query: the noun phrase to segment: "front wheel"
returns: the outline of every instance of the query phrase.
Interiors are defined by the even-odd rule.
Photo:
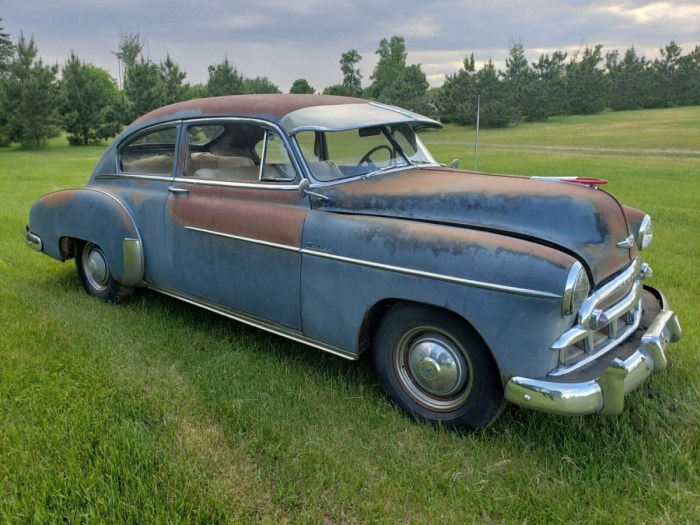
[[[134,288],[124,286],[113,278],[108,260],[104,252],[97,244],[90,242],[77,242],[75,258],[78,276],[82,286],[89,295],[104,301],[117,303],[130,298]]]
[[[420,420],[447,427],[474,430],[485,427],[497,418],[504,406],[503,389],[498,371],[490,353],[480,338],[461,319],[447,312],[425,306],[402,303],[392,307],[381,322],[374,343],[373,361],[377,376],[388,397],[405,411]]]

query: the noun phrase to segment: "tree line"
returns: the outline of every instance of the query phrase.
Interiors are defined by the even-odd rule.
[[[603,46],[586,47],[571,56],[561,51],[541,55],[538,61],[529,63],[522,42],[511,43],[504,71],[497,70],[491,59],[477,71],[473,54],[466,58],[460,71],[446,76],[443,86],[431,89],[420,64],[407,64],[407,52],[404,38],[397,35],[380,40],[376,52],[378,60],[366,87],[359,66],[362,57],[355,48],[341,54],[340,62],[341,82],[318,91],[301,77],[292,84],[289,93],[317,93],[362,97],[400,106],[448,122],[471,126],[476,122],[478,105],[481,125],[496,127],[512,125],[522,120],[539,121],[556,115],[597,113],[606,109],[619,110],[654,108],[700,104],[700,45],[686,55],[673,41],[660,50],[660,58],[649,60],[631,48],[621,55],[618,51],[603,52]],[[265,76],[245,77],[225,55],[223,62],[208,66],[208,81],[203,84],[187,84],[185,73],[170,56],[157,63],[142,54],[145,42],[138,34],[122,35],[115,55],[119,61],[119,80],[114,79],[106,70],[85,62],[73,52],[62,66],[45,64],[39,56],[35,38],[26,39],[22,33],[15,45],[0,26],[0,147],[16,142],[28,148],[40,144],[64,131],[71,145],[97,143],[114,136],[124,126],[146,112],[170,103],[201,97],[253,93],[281,93],[280,88]]]

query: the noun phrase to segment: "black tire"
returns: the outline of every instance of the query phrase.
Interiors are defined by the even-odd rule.
[[[118,303],[130,298],[134,288],[124,286],[115,280],[111,272],[108,260],[102,249],[97,245],[91,242],[76,241],[75,259],[78,276],[82,286],[88,294],[98,299],[108,302]]]
[[[390,399],[406,412],[419,420],[435,425],[458,429],[475,430],[486,427],[499,416],[505,405],[502,383],[497,368],[489,351],[479,336],[459,317],[438,309],[409,303],[399,303],[389,310],[379,325],[374,342],[373,357],[375,372],[384,390]]]

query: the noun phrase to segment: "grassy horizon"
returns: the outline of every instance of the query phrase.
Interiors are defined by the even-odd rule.
[[[700,523],[700,351],[697,306],[700,287],[697,270],[700,248],[700,107],[555,118],[548,122],[481,131],[478,170],[525,175],[573,175],[602,177],[610,182],[605,188],[625,203],[648,211],[655,220],[655,240],[643,256],[655,271],[651,283],[665,293],[683,326],[684,340],[669,349],[670,368],[628,396],[622,416],[560,417],[509,407],[493,426],[477,434],[456,434],[420,424],[403,415],[383,397],[367,359],[355,364],[271,335],[146,290],[124,305],[110,306],[91,299],[80,288],[72,261],[62,264],[23,246],[29,206],[43,193],[84,184],[105,147],[69,147],[62,138],[39,150],[0,149],[0,189],[5,197],[0,218],[0,523],[36,522],[333,523]],[[473,130],[451,126],[421,136],[441,163],[460,156],[463,169],[473,166]]]

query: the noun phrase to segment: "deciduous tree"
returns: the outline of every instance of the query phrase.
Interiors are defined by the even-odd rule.
[[[341,55],[340,63],[343,76],[343,85],[346,89],[348,95],[355,96],[362,96],[362,75],[360,69],[356,66],[362,59],[362,57],[354,48]]]
[[[315,90],[308,82],[305,78],[301,78],[296,80],[295,80],[290,89],[289,93],[294,94],[314,94]]]

